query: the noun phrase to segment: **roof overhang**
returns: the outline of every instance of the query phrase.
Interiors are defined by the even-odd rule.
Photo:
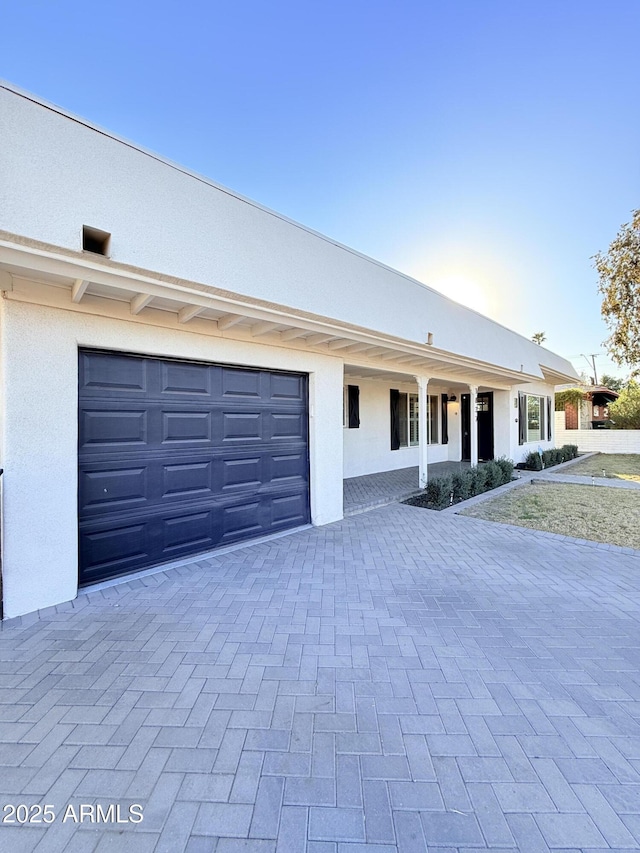
[[[125,265],[85,252],[73,252],[4,233],[0,234],[0,290],[8,292],[10,298],[39,301],[13,291],[12,278],[41,283],[57,290],[57,300],[69,309],[92,313],[105,313],[104,303],[108,301],[126,306],[127,317],[137,318],[146,311],[145,318],[148,322],[154,310],[173,314],[178,326],[183,328],[190,324],[194,331],[205,332],[205,325],[214,333],[297,347],[309,347],[338,356],[350,364],[367,366],[374,363],[386,370],[393,368],[407,374],[418,374],[455,382],[467,381],[480,385],[510,385],[545,380],[556,383],[574,378],[543,366],[540,375],[531,374],[449,352],[433,346],[396,338],[368,329],[256,299],[250,299],[221,288],[182,280]]]

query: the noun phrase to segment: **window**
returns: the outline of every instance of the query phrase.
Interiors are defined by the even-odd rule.
[[[551,398],[529,395],[519,392],[518,399],[519,421],[519,444],[530,443],[551,440]]]
[[[419,399],[417,394],[409,394],[409,446],[415,446],[419,444]]]
[[[415,446],[419,444],[420,427],[419,422],[419,396],[415,394],[409,394],[395,390],[390,390],[391,449],[395,450],[402,447]],[[430,395],[428,399],[428,441],[433,444],[438,443],[440,398],[436,395]]]
[[[541,437],[541,426],[540,417],[541,413],[540,398],[532,396],[527,396],[527,442],[540,441]]]

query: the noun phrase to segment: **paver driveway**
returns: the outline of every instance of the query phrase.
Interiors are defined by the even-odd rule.
[[[3,804],[51,804],[56,818],[49,826],[0,824],[1,851],[135,851],[363,853],[478,850],[514,851],[639,849],[640,836],[640,557],[462,517],[393,504],[320,529],[309,530],[82,597],[33,621],[5,623],[1,636],[0,783]],[[119,804],[123,821],[131,804],[142,804],[144,820],[136,824],[62,822],[66,806]]]

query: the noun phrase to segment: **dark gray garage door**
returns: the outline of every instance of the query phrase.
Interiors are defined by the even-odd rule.
[[[80,582],[87,584],[231,543],[309,522],[307,382],[306,375],[81,350],[79,357],[79,484]]]

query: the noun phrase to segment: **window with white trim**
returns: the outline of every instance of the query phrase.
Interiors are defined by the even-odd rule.
[[[417,394],[409,394],[409,446],[415,446],[419,444],[419,398]]]
[[[527,394],[520,391],[518,397],[519,419],[519,444],[539,442],[551,440],[551,398],[547,397]]]
[[[404,392],[391,391],[391,425],[392,437],[391,441],[392,449],[418,445],[420,436],[419,411],[419,394],[408,394]],[[440,398],[436,395],[429,395],[427,413],[428,420],[427,427],[427,441],[432,444],[439,444],[440,404]]]

